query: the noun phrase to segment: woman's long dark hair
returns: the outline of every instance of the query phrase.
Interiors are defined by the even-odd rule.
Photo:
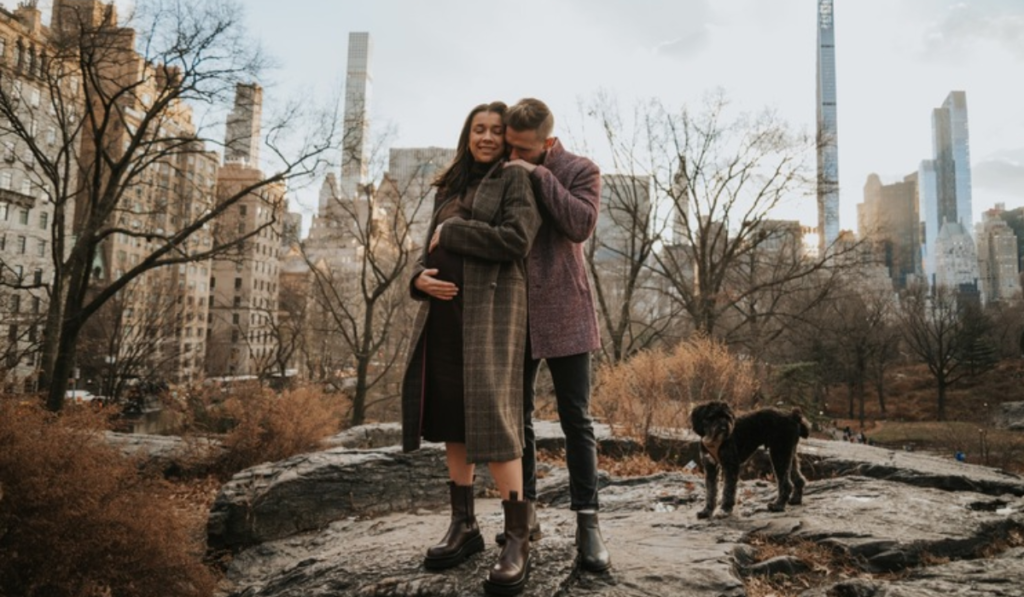
[[[480,112],[492,112],[498,114],[504,120],[507,109],[507,105],[499,100],[485,104],[481,104],[473,108],[466,119],[459,138],[455,156],[451,164],[434,180],[433,185],[443,190],[446,196],[461,195],[469,185],[471,168],[474,163],[474,159],[468,148],[471,127],[473,119]]]

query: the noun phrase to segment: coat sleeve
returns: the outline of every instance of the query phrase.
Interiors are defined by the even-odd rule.
[[[542,165],[537,166],[531,175],[537,182],[539,195],[537,200],[551,216],[550,221],[559,232],[575,243],[585,242],[591,235],[596,227],[600,203],[601,179],[598,166],[586,159],[586,166],[574,176],[567,186],[563,185],[550,170]]]
[[[528,173],[520,168],[507,168],[502,175],[504,183],[501,209],[496,223],[468,220],[456,217],[446,220],[442,226],[439,242],[445,248],[462,254],[492,261],[510,261],[526,258],[541,223]]]

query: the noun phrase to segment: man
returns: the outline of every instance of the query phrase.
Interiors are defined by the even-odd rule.
[[[552,134],[554,119],[548,107],[538,99],[526,98],[507,111],[505,141],[511,153],[507,167],[521,167],[529,171],[542,222],[527,261],[528,289],[528,337],[524,376],[524,405],[525,441],[523,459],[524,494],[531,503],[536,500],[536,452],[532,420],[537,372],[542,359],[546,361],[554,384],[560,422],[566,438],[566,457],[570,478],[571,509],[577,512],[577,547],[583,567],[596,573],[609,569],[611,562],[598,525],[598,488],[596,442],[589,410],[590,392],[590,352],[600,347],[598,325],[584,260],[583,245],[595,229],[599,211],[601,177],[598,167],[591,160],[568,153]],[[536,540],[542,535],[534,514],[531,510],[531,539]]]

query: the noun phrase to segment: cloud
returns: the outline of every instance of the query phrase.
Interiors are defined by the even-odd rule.
[[[1024,4],[1017,0],[972,0],[968,2],[951,3],[939,19],[933,22],[925,29],[924,50],[926,57],[938,60],[960,59],[968,60],[975,44],[984,42],[996,44],[1019,56],[1024,57]],[[928,4],[928,15],[934,14],[937,8],[936,4]]]
[[[981,162],[975,164],[972,168],[972,182],[975,187],[1019,197],[1024,197],[1024,148],[1001,152]]]
[[[620,38],[629,43],[653,50],[659,54],[675,57],[689,57],[697,55],[710,44],[710,24],[714,18],[711,0],[676,0],[672,2],[652,2],[645,0],[627,3],[620,0],[574,0],[577,7],[575,13],[579,20],[592,22],[602,27],[611,38]],[[637,18],[637,14],[644,14],[646,18]]]

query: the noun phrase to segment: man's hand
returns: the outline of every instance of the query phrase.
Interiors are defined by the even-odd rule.
[[[527,171],[528,173],[532,173],[538,165],[526,161],[521,159],[516,159],[506,162],[504,165],[505,168],[512,167],[520,167]]]
[[[434,277],[438,272],[438,269],[426,269],[415,280],[414,285],[418,290],[434,298],[441,300],[452,300],[458,293],[458,287],[453,283],[441,280]]]
[[[440,234],[443,223],[436,227],[428,245],[428,253],[432,252],[439,244],[440,240]]]

